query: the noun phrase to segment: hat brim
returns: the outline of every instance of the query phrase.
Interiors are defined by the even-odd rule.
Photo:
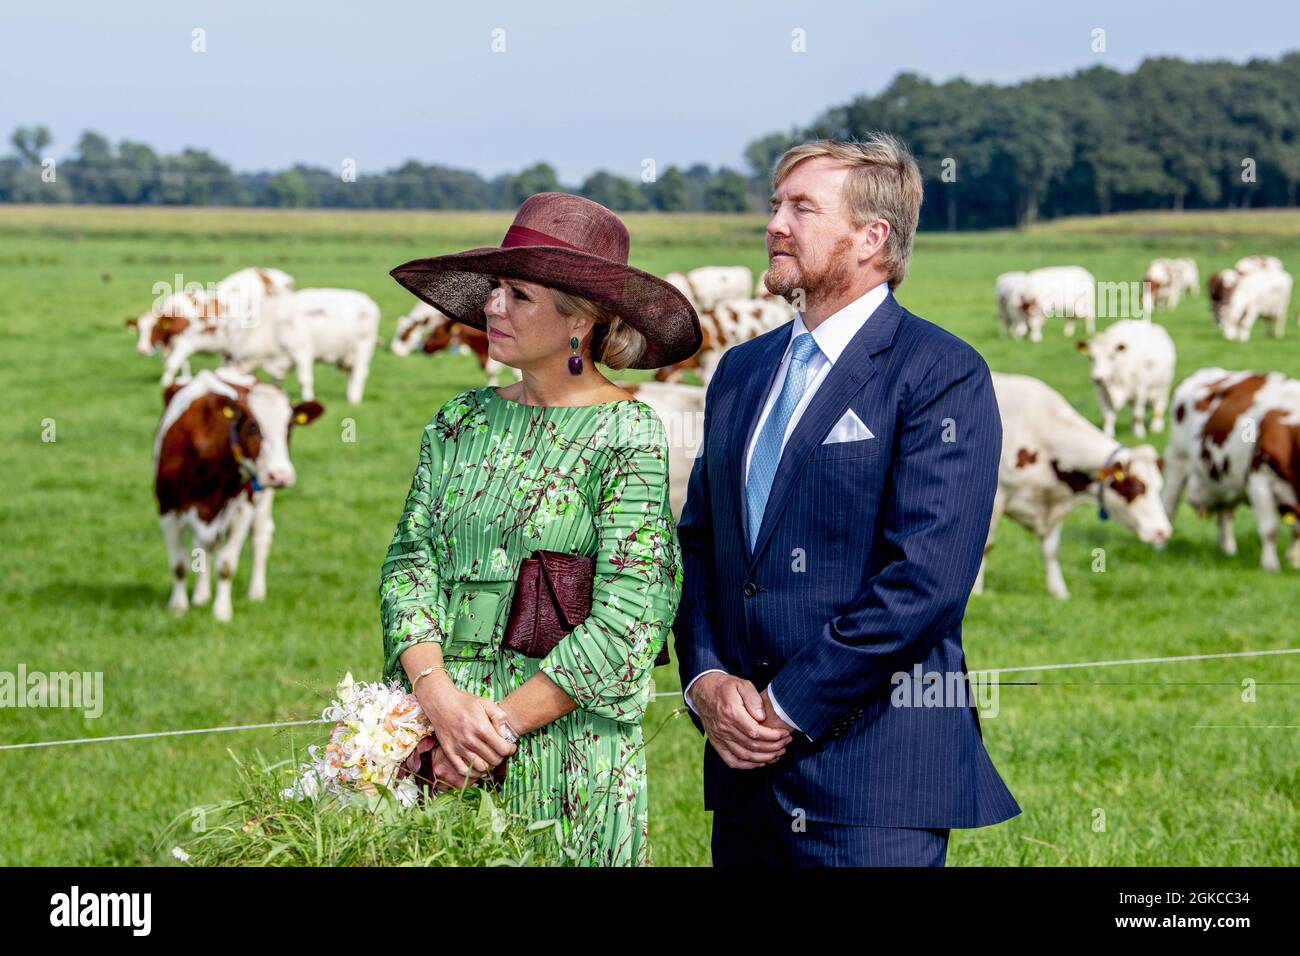
[[[483,309],[491,290],[492,275],[533,282],[566,292],[605,306],[641,333],[646,338],[646,350],[632,368],[655,369],[676,364],[693,356],[703,344],[696,310],[681,291],[657,276],[606,258],[563,247],[540,245],[480,248],[442,256],[412,260],[389,271],[393,278],[417,297],[453,319],[482,330],[487,330]]]

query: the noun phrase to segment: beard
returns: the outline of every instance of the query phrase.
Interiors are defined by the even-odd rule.
[[[788,256],[778,259],[769,259],[769,266],[764,283],[768,291],[787,300],[801,292],[805,301],[812,300],[824,301],[834,299],[845,293],[851,286],[857,266],[847,254],[852,247],[852,236],[843,236],[834,243],[829,255],[822,261],[805,263],[788,250],[780,249],[775,251],[790,252]]]

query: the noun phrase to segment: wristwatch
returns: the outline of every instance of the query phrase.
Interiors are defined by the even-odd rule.
[[[499,734],[508,742],[514,744],[518,742],[519,737],[507,723],[503,721],[498,728]]]

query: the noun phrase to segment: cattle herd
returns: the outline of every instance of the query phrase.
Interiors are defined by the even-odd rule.
[[[295,289],[292,277],[277,269],[247,268],[234,273],[208,289],[197,286],[165,295],[146,313],[126,321],[137,335],[137,351],[146,355],[160,353],[163,359],[164,410],[155,438],[153,454],[155,489],[173,584],[170,608],[183,613],[192,601],[187,595],[188,571],[196,571],[193,604],[212,602],[215,617],[228,621],[232,614],[231,587],[244,541],[251,531],[253,568],[248,591],[249,600],[260,600],[266,594],[266,566],[274,526],[272,515],[274,491],[296,481],[288,447],[292,429],[314,422],[324,409],[314,398],[314,363],[331,362],[348,372],[347,399],[360,404],[373,353],[378,343],[379,308],[366,294],[344,289]],[[189,357],[201,353],[217,354],[222,360],[218,368],[190,375]],[[281,384],[290,369],[295,372],[303,400],[292,404]],[[213,600],[208,556],[215,555],[217,584]],[[251,374],[260,367],[276,381],[262,382]],[[194,553],[185,548],[184,531],[191,533]]]
[[[1300,568],[1300,383],[1282,374],[1202,368],[1173,388],[1176,352],[1170,333],[1153,320],[1153,311],[1176,307],[1183,297],[1200,292],[1196,262],[1185,259],[1154,259],[1142,279],[1142,319],[1122,319],[1093,335],[1098,287],[1091,274],[1079,267],[1054,267],[1004,274],[995,281],[999,334],[1039,341],[1047,317],[1064,317],[1065,335],[1072,335],[1075,319],[1084,318],[1092,338],[1076,345],[1088,358],[1103,425],[1099,429],[1043,382],[1024,376],[993,373],[1004,429],[998,491],[986,551],[992,548],[995,528],[1003,514],[1037,534],[1040,540],[1050,595],[1063,598],[1068,594],[1057,556],[1063,518],[1075,508],[1089,502],[1150,545],[1163,548],[1172,533],[1172,520],[1183,493],[1200,516],[1217,515],[1223,552],[1236,554],[1232,515],[1239,504],[1253,508],[1262,546],[1261,566],[1278,570],[1277,541],[1281,523],[1292,526],[1288,562]],[[1257,318],[1271,318],[1274,338],[1284,335],[1293,279],[1275,256],[1250,256],[1211,276],[1208,285],[1212,316],[1227,341],[1247,341]],[[1164,457],[1147,443],[1130,449],[1114,441],[1116,414],[1131,403],[1133,432],[1144,438],[1148,408],[1153,432],[1162,432],[1172,400],[1172,424]],[[974,591],[983,589],[982,566]]]
[[[1278,373],[1200,369],[1174,388],[1175,345],[1153,314],[1200,292],[1197,265],[1192,259],[1156,259],[1148,268],[1141,284],[1141,319],[1122,319],[1097,332],[1097,282],[1078,265],[1001,274],[995,284],[998,334],[1040,343],[1048,318],[1062,318],[1067,337],[1081,318],[1089,338],[1076,346],[1089,360],[1102,423],[1099,428],[1044,382],[1027,376],[992,373],[1004,429],[999,481],[985,553],[987,558],[1000,517],[1007,516],[1039,536],[1049,595],[1069,596],[1057,554],[1064,518],[1088,502],[1146,543],[1162,549],[1172,534],[1172,518],[1183,493],[1199,515],[1217,514],[1223,552],[1235,554],[1232,513],[1242,503],[1255,510],[1265,570],[1278,570],[1277,541],[1281,523],[1292,526],[1287,561],[1300,568],[1300,382]],[[252,533],[253,569],[247,597],[265,597],[274,490],[295,483],[288,442],[293,428],[312,423],[324,410],[314,399],[313,368],[321,360],[348,372],[346,399],[360,403],[379,332],[380,309],[367,295],[347,289],[295,289],[293,277],[273,268],[239,270],[212,287],[168,294],[127,324],[136,332],[138,352],[163,357],[164,410],[154,441],[155,488],[173,581],[170,607],[178,612],[211,599],[217,619],[231,618],[231,586],[244,540]],[[794,318],[794,309],[744,266],[707,266],[664,277],[686,295],[700,314],[703,344],[696,356],[625,387],[656,410],[668,431],[672,508],[679,516],[700,435],[707,384],[724,352]],[[1277,258],[1252,255],[1209,277],[1208,288],[1212,317],[1228,341],[1246,341],[1257,318],[1268,317],[1274,337],[1283,335],[1293,281]],[[449,351],[472,355],[492,386],[507,369],[489,356],[487,336],[420,302],[398,321],[389,347],[396,356]],[[1172,418],[1165,456],[1148,443],[1126,448],[1114,439],[1117,414],[1131,404],[1133,433],[1161,432]],[[219,355],[220,367],[191,375],[188,359],[199,352]],[[302,397],[294,404],[282,384],[293,370]],[[206,563],[216,554],[215,600]],[[193,597],[186,596],[189,570],[197,572]],[[193,537],[194,553],[183,546],[187,528]],[[983,565],[973,591],[984,592]],[[274,380],[266,383],[252,374],[260,368]],[[680,381],[688,370],[702,385]]]

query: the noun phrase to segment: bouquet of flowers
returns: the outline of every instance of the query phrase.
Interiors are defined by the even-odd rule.
[[[317,800],[322,794],[360,802],[384,789],[393,793],[403,807],[413,805],[420,794],[416,779],[410,775],[419,767],[422,754],[436,745],[433,730],[414,695],[404,691],[398,683],[356,682],[349,672],[336,687],[337,698],[321,712],[323,719],[336,721],[322,753],[316,744],[307,748],[311,759],[300,766],[301,776],[293,786],[281,792],[282,797]]]

